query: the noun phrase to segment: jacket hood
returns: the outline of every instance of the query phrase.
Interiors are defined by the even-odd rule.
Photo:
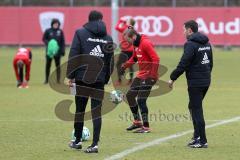
[[[141,37],[140,43],[145,40],[149,40],[149,39],[146,35],[142,34],[140,35]]]
[[[92,21],[87,23],[86,23],[83,27],[89,31],[90,32],[99,37],[102,37],[107,35],[106,26],[104,22],[102,21]]]
[[[137,37],[137,39],[133,42],[133,46],[139,47],[139,45],[140,45],[142,41],[147,40],[148,40],[148,37],[146,35],[142,34],[138,34]]]
[[[205,44],[209,42],[209,40],[207,36],[199,32],[195,33],[194,33],[187,39],[190,41],[196,42],[201,44]]]
[[[146,35],[142,34],[141,35],[141,41],[147,39],[149,39]]]

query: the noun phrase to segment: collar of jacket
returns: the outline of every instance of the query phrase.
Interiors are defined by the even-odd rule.
[[[141,35],[139,34],[138,33],[136,39],[133,43],[134,46],[139,47],[141,39]]]

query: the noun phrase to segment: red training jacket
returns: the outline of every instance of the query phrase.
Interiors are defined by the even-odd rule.
[[[133,55],[123,66],[125,69],[129,67],[135,63],[137,61],[139,66],[139,70],[136,77],[137,77],[144,80],[148,78],[152,78],[156,80],[158,79],[158,71],[160,60],[160,59],[155,50],[153,45],[149,39],[144,35],[142,35],[141,38],[139,47],[134,47],[134,50]]]
[[[15,72],[15,73],[17,80],[20,80],[20,77],[19,76],[17,62],[20,60],[22,60],[25,66],[26,66],[26,70],[25,79],[27,81],[29,81],[30,75],[31,58],[30,53],[31,55],[31,53],[30,49],[22,48],[20,48],[14,57],[13,61],[13,65]]]
[[[123,32],[127,29],[129,25],[126,24],[128,23],[124,20],[120,19],[115,27],[115,29],[121,33],[120,37],[121,36],[120,46],[121,50],[122,51],[129,52],[133,52],[133,45],[129,43],[125,40],[123,36]]]

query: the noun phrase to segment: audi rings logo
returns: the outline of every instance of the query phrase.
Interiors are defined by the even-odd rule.
[[[171,19],[169,17],[165,16],[157,16],[159,17],[153,16],[134,16],[136,17],[129,16],[125,16],[121,19],[127,20],[131,18],[132,18],[136,21],[135,26],[134,26],[136,30],[137,30],[142,34],[144,34],[150,36],[163,36],[163,37],[167,36],[171,34],[173,30],[173,23]]]

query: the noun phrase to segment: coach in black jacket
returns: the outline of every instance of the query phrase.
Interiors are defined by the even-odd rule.
[[[184,52],[182,57],[176,69],[171,73],[170,77],[169,86],[172,87],[175,80],[181,75],[182,75],[185,71],[188,85],[189,101],[189,109],[192,117],[194,129],[194,134],[192,139],[187,146],[194,148],[206,148],[208,147],[206,135],[205,130],[205,124],[202,105],[202,102],[207,92],[210,85],[211,79],[211,73],[213,66],[212,49],[208,37],[198,32],[198,25],[195,21],[191,20],[184,23],[184,33],[188,41],[184,45]]]
[[[65,39],[64,35],[63,30],[60,29],[60,25],[61,25],[59,20],[54,18],[51,22],[51,28],[50,28],[45,31],[42,39],[46,47],[46,51],[47,53],[47,50],[48,44],[50,40],[54,39],[57,41],[59,48],[59,50],[57,54],[53,57],[54,59],[57,71],[57,81],[59,84],[60,80],[60,61],[61,57],[65,55]],[[48,82],[50,71],[51,66],[52,58],[48,57],[46,53],[46,60],[45,76],[45,80],[44,84],[47,84]]]
[[[69,145],[71,148],[80,149],[82,148],[82,144],[81,140],[83,127],[84,123],[84,116],[85,110],[87,103],[89,97],[91,97],[91,108],[93,123],[93,140],[92,145],[87,148],[86,153],[94,153],[98,152],[98,143],[100,134],[101,126],[101,111],[102,101],[104,93],[104,85],[108,83],[114,65],[112,60],[113,56],[113,42],[111,37],[107,35],[105,23],[102,20],[103,17],[101,12],[95,11],[91,11],[89,15],[89,22],[84,25],[83,28],[77,30],[75,33],[70,51],[67,72],[67,76],[70,80],[68,85],[72,86],[72,82],[75,80],[77,87],[77,95],[75,96],[76,110],[74,126],[75,130],[75,134],[76,140]]]

